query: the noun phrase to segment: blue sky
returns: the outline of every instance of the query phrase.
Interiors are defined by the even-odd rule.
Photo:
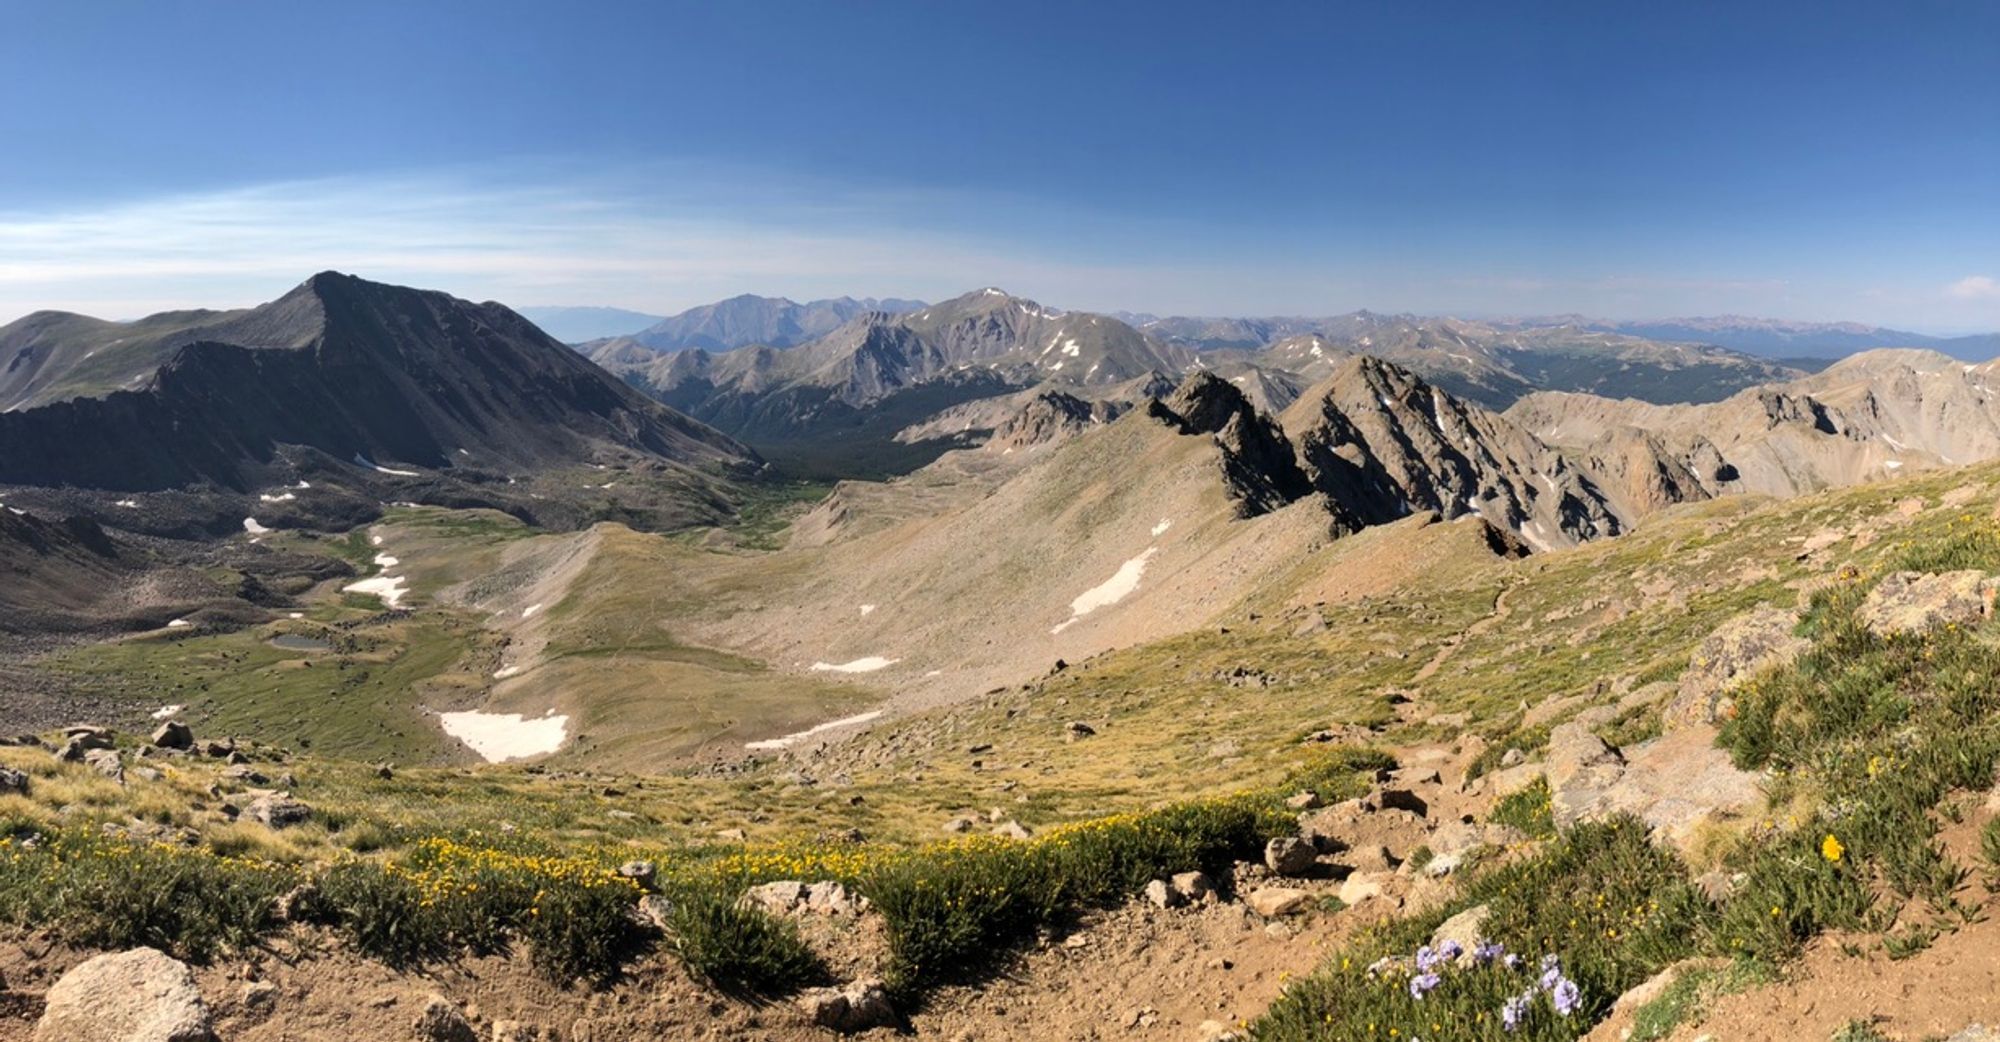
[[[1869,321],[1932,332],[2000,328],[2000,6],[1989,3],[1374,4],[972,3],[284,3],[7,0],[0,4],[0,320],[46,305],[125,317],[164,307],[255,303],[326,267],[519,304],[603,304],[666,312],[730,294],[944,296],[989,283],[1067,307],[1212,314],[1339,312],[1359,308],[1481,315],[1578,311],[1621,318],[1723,313]]]

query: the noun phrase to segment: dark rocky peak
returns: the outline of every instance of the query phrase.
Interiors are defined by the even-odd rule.
[[[1172,425],[1185,434],[1210,434],[1222,452],[1223,477],[1240,516],[1250,517],[1276,510],[1312,492],[1312,485],[1299,465],[1294,448],[1277,424],[1257,411],[1240,389],[1204,369],[1191,374],[1165,399],[1152,399],[1147,407],[1150,416]]]

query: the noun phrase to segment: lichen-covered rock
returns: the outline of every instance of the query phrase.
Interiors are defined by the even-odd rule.
[[[302,824],[311,818],[312,811],[311,807],[284,794],[264,795],[251,802],[245,812],[246,816],[273,829],[281,829]]]
[[[1284,836],[1271,839],[1267,842],[1264,853],[1264,865],[1279,876],[1296,877],[1309,875],[1317,865],[1317,851],[1310,843],[1295,837]]]
[[[1727,711],[1727,695],[1732,689],[1758,673],[1787,664],[1810,647],[1810,642],[1795,633],[1798,623],[1795,613],[1767,604],[1722,624],[1699,644],[1678,681],[1676,693],[1662,714],[1666,729],[1714,723]]]
[[[441,995],[432,994],[427,999],[414,1024],[415,1035],[422,1042],[478,1042],[477,1035],[465,1017],[455,1005]]]
[[[864,1031],[872,1028],[894,1026],[898,1023],[897,1014],[888,999],[885,985],[879,980],[863,980],[839,989],[827,988],[814,989],[803,994],[797,1002],[812,1024],[845,1033]]]
[[[1857,613],[1857,618],[1870,630],[1880,635],[1921,632],[1947,625],[1975,623],[1992,613],[1997,584],[1980,571],[1967,570],[1936,574],[1905,571],[1889,574],[1870,592]]]
[[[144,948],[93,958],[66,973],[46,995],[44,1013],[35,1030],[34,1042],[214,1042],[212,1022],[189,967],[156,950]]]

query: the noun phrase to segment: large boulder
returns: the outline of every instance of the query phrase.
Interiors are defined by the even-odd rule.
[[[85,752],[83,762],[100,774],[122,784],[125,778],[125,770],[123,760],[117,751],[110,749],[94,749]]]
[[[1992,613],[1996,590],[2000,585],[1980,571],[1967,570],[1936,574],[1906,571],[1884,577],[1865,599],[1856,616],[1871,631],[1884,636],[1900,633],[1917,633],[1951,624],[1964,625],[1978,622]]]
[[[1676,693],[1663,714],[1666,729],[1714,723],[1727,712],[1729,691],[1758,673],[1790,663],[1810,647],[1810,642],[1794,633],[1798,623],[1795,613],[1767,604],[1728,621],[1701,641],[1679,679]]]
[[[1303,890],[1279,887],[1268,887],[1251,892],[1245,898],[1245,903],[1257,914],[1266,918],[1277,918],[1291,915],[1304,911],[1311,901],[1311,894]]]
[[[0,768],[0,795],[14,795],[27,796],[30,792],[30,778],[25,772],[8,768]]]
[[[417,1038],[422,1042],[478,1042],[477,1034],[457,1006],[441,995],[434,993],[428,997],[413,1026]]]
[[[47,993],[44,1013],[35,1030],[34,1042],[214,1042],[212,1019],[188,967],[155,949],[143,948],[93,958],[65,974]]]
[[[1297,837],[1283,836],[1271,839],[1267,842],[1264,853],[1265,864],[1275,874],[1288,877],[1309,876],[1317,866],[1317,851],[1311,843]]]
[[[194,736],[192,730],[186,723],[179,721],[169,721],[162,724],[152,735],[151,744],[163,749],[182,751],[191,750],[194,745]]]

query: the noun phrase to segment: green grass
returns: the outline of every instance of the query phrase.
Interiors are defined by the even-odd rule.
[[[1740,960],[1713,967],[1698,967],[1680,973],[1660,995],[1635,1011],[1630,1042],[1657,1042],[1670,1036],[1675,1029],[1685,1024],[1698,1023],[1704,1010],[1717,998],[1774,982],[1777,978],[1776,972],[1767,964],[1750,960]]]
[[[1534,782],[1499,799],[1488,814],[1488,821],[1513,827],[1531,837],[1542,838],[1553,836],[1556,832],[1552,814],[1550,789],[1546,777],[1537,777]]]

